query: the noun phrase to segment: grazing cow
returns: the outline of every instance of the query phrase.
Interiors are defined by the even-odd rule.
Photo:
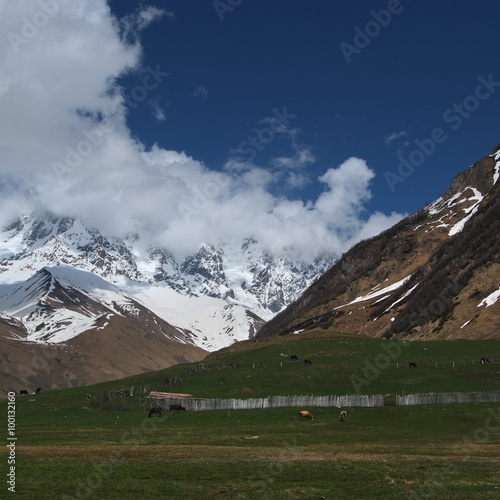
[[[298,362],[298,356],[296,355],[291,355],[290,359],[293,360],[297,360]]]
[[[161,414],[162,410],[160,407],[151,408],[151,409],[149,413],[148,417],[151,417],[153,415],[157,415],[161,417]]]
[[[85,395],[85,399],[88,400],[91,398],[91,394],[87,393]]]
[[[185,407],[179,404],[171,404],[169,407],[169,411],[171,411],[176,410],[177,412],[178,413],[182,411],[186,411]]]
[[[312,420],[313,420],[313,417],[311,413],[307,411],[300,411],[299,414],[299,420],[302,421],[303,419]]]
[[[481,364],[490,363],[490,360],[487,358],[486,357],[482,357],[481,359],[481,363],[483,363]]]
[[[20,396],[24,395],[28,395],[28,391],[26,390],[20,390]]]
[[[41,393],[42,390],[41,387],[38,387],[35,392],[35,394],[37,394]]]
[[[341,411],[340,414],[339,418],[340,422],[345,422],[347,414],[347,412],[345,411]]]
[[[307,359],[305,359],[304,362],[305,365],[312,365],[312,361]]]
[[[409,362],[408,364],[408,368],[417,368],[417,364],[414,362]]]

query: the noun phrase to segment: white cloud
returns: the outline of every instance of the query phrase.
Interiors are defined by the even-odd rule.
[[[399,131],[401,132],[395,132],[384,138],[384,141],[386,145],[389,145],[396,140],[405,137],[407,137],[408,134],[404,131]]]
[[[288,157],[280,157],[273,159],[271,163],[275,166],[281,168],[293,169],[298,168],[302,168],[311,164],[315,162],[316,160],[312,152],[310,147],[306,146],[300,146],[295,144],[295,142],[292,144],[293,148],[293,155]]]
[[[34,35],[17,45],[13,42],[0,45],[0,224],[4,225],[25,209],[48,209],[59,215],[79,217],[109,235],[122,236],[132,231],[141,233],[176,254],[194,252],[201,243],[255,236],[271,250],[282,252],[287,249],[310,259],[326,251],[338,255],[361,238],[374,234],[396,222],[401,216],[376,214],[366,218],[363,205],[371,196],[369,185],[375,174],[362,159],[351,158],[336,168],[331,168],[320,178],[325,190],[316,200],[306,202],[273,194],[272,187],[284,179],[290,186],[301,186],[310,180],[302,168],[316,161],[310,147],[294,145],[300,129],[281,126],[274,117],[272,124],[276,133],[286,134],[292,142],[291,155],[275,159],[274,169],[267,169],[248,161],[229,160],[222,171],[212,169],[182,152],[168,151],[157,146],[147,149],[134,139],[126,123],[127,107],[131,104],[116,83],[118,77],[129,71],[143,71],[146,78],[162,78],[164,68],[141,69],[142,48],[137,37],[124,36],[124,27],[114,19],[104,0],[82,1],[73,0],[61,6]],[[0,31],[22,37],[23,19],[31,20],[40,9],[39,2],[0,2]],[[147,6],[125,21],[128,35],[167,14]],[[158,104],[155,112],[158,119],[166,119]]]
[[[157,100],[152,100],[150,104],[153,110],[153,114],[157,121],[162,122],[166,121],[166,117],[164,108],[160,106]]]
[[[165,16],[172,18],[174,17],[174,14],[163,9],[159,9],[153,6],[147,6],[146,8],[138,12],[138,20],[139,18],[138,28],[141,30],[145,28],[150,24],[155,21]]]
[[[174,15],[173,13],[153,6],[148,6],[144,8],[140,8],[134,13],[128,15],[121,19],[119,24],[122,31],[122,35],[123,39],[135,40],[138,38],[139,32],[143,30],[154,22],[159,20],[163,17],[173,19]]]
[[[202,97],[200,98],[206,99],[208,96],[208,92],[205,87],[201,86],[198,86],[193,93],[193,97]]]

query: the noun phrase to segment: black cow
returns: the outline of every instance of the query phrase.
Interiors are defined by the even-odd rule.
[[[305,359],[304,362],[305,365],[312,365],[312,361],[307,359]]]
[[[149,413],[148,417],[150,417],[154,415],[157,415],[161,417],[161,414],[162,410],[160,407],[151,408],[151,409]]]
[[[178,413],[182,411],[186,411],[185,407],[179,404],[173,404],[169,405],[169,411],[173,411],[174,409]]]
[[[414,362],[409,362],[408,364],[408,368],[417,368],[417,364]]]
[[[481,359],[481,363],[483,363],[481,364],[490,363],[490,360],[487,358],[486,357],[482,357]]]
[[[42,390],[41,387],[38,387],[35,392],[35,394],[37,394],[41,393]]]
[[[28,391],[26,390],[20,390],[20,396],[24,395],[28,395]]]
[[[297,360],[298,362],[298,356],[296,355],[291,355],[290,359],[293,360]]]

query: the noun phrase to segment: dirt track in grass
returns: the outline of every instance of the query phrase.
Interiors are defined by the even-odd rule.
[[[432,453],[401,453],[394,449],[381,450],[380,446],[353,445],[348,449],[336,450],[326,446],[300,447],[285,446],[281,447],[207,446],[189,445],[167,446],[163,445],[149,446],[140,446],[140,450],[111,445],[102,447],[98,446],[81,447],[69,446],[18,446],[17,451],[20,456],[27,455],[34,457],[46,456],[73,459],[97,460],[113,456],[128,462],[141,461],[183,460],[196,461],[281,461],[285,462],[336,461],[375,461],[379,462],[396,460],[415,461],[461,461],[467,456],[467,460],[486,461],[500,464],[500,445],[468,445],[466,454],[454,453],[451,446],[440,446],[439,450]]]

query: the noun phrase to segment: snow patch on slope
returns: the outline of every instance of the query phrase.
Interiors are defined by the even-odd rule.
[[[474,195],[468,198],[461,199],[458,203],[462,203],[466,201],[475,201],[475,203],[468,207],[463,209],[468,216],[465,217],[452,227],[448,234],[452,236],[462,231],[464,226],[468,220],[472,217],[477,210],[481,201],[483,200],[483,195],[475,188],[470,186],[466,189],[469,189],[473,191]]]
[[[477,307],[481,307],[484,306],[489,307],[496,303],[500,296],[500,287],[495,291],[493,292],[480,302]]]
[[[493,182],[493,184],[496,184],[500,176],[500,150],[496,152],[494,157],[496,161],[494,177]]]
[[[390,296],[390,292],[394,291],[405,284],[411,277],[411,274],[401,280],[383,288],[379,290],[376,289],[382,284],[380,284],[374,287],[374,291],[366,295],[357,297],[352,301],[344,305],[334,308],[337,309],[351,305],[360,302],[362,302],[385,295]]]

